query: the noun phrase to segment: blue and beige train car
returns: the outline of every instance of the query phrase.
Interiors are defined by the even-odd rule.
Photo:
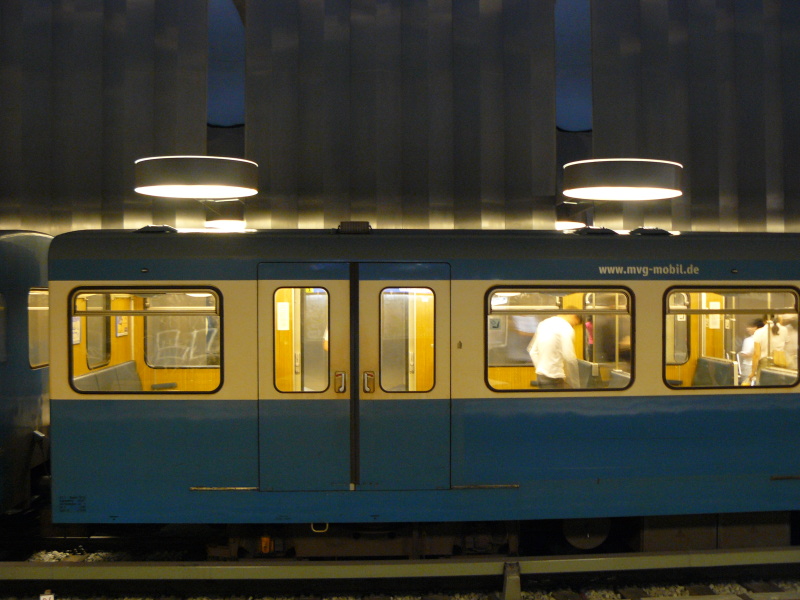
[[[27,231],[1,231],[0,236],[0,512],[5,513],[27,507],[36,488],[33,481],[46,473],[47,451],[46,438],[49,426],[48,385],[48,296],[47,257],[51,236]]]
[[[800,236],[755,234],[617,235],[567,235],[553,232],[377,231],[349,234],[341,230],[271,231],[231,234],[102,231],[66,233],[55,238],[50,252],[54,521],[64,523],[335,523],[486,522],[796,511],[800,497],[800,400],[797,393],[797,317],[800,306]],[[578,383],[555,390],[541,385],[528,349],[544,318],[579,312],[573,343]],[[765,348],[753,380],[744,371],[741,351],[750,321],[766,316],[786,329],[781,353]]]

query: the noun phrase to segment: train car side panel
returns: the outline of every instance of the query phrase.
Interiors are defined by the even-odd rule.
[[[269,492],[300,490],[349,490],[351,483],[351,421],[349,337],[349,266],[345,263],[286,263],[262,263],[258,265],[259,388],[259,426],[260,488]]]
[[[523,232],[388,232],[342,237],[330,232],[265,232],[241,236],[166,235],[145,239],[141,234],[102,232],[66,236],[59,244],[52,344],[58,355],[53,365],[56,519],[65,522],[341,523],[523,520],[793,510],[799,489],[797,371],[773,353],[764,372],[779,379],[740,386],[737,357],[747,316],[778,309],[790,317],[798,315],[797,262],[770,258],[790,255],[798,237],[757,237],[755,247],[736,236],[687,236],[683,239],[590,239]],[[198,377],[190,390],[175,378],[175,387],[116,393],[77,386],[68,361],[87,361],[72,348],[70,318],[123,316],[114,305],[71,308],[69,298],[94,293],[127,299],[132,353],[119,364],[135,360],[143,387],[158,384],[148,374],[216,374],[213,385]],[[147,337],[137,319],[148,319],[153,308],[184,321],[178,309],[199,311],[194,295],[218,299],[196,314],[218,322],[223,346],[219,364],[140,364]],[[574,314],[583,318],[571,328],[580,384],[556,387],[534,358],[528,346],[544,320]],[[186,306],[157,305],[158,295],[180,298]],[[212,327],[193,328],[210,344]],[[108,258],[99,257],[108,240]]]
[[[50,420],[49,413],[47,327],[48,294],[47,285],[47,251],[52,238],[46,235],[32,232],[0,232],[0,513],[23,508],[31,501],[32,490],[31,479],[32,469],[45,463],[48,458],[45,437],[48,433]]]
[[[204,504],[203,494],[253,491],[258,489],[257,422],[257,401],[91,400],[59,400],[53,403],[53,442],[61,449],[54,457],[53,522],[135,522],[143,518],[163,522],[183,521],[193,508]],[[206,505],[205,509],[219,518],[232,519],[236,517],[224,509]]]
[[[454,400],[453,428],[453,485],[459,487],[519,486],[523,496],[538,488],[554,493],[539,500],[540,504],[522,503],[534,514],[564,517],[729,512],[748,510],[791,510],[794,506],[799,482],[781,479],[786,457],[800,454],[800,442],[794,432],[800,424],[800,412],[792,395],[776,395],[747,402],[735,397],[707,398],[699,409],[696,398],[653,398],[644,397],[573,399],[561,401],[512,399],[502,403],[483,400]],[[769,432],[770,444],[765,444],[752,430]],[[578,495],[559,495],[558,490],[584,490]]]

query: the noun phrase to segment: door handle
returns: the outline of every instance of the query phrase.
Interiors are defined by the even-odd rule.
[[[344,393],[346,390],[346,381],[347,377],[346,372],[342,371],[335,371],[335,391],[338,393]]]
[[[370,371],[365,371],[363,374],[363,391],[366,393],[372,393],[374,390],[374,381],[375,377],[374,372]]]

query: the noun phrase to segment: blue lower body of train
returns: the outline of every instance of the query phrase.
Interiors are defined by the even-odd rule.
[[[796,510],[800,502],[800,405],[793,394],[694,396],[530,399],[459,399],[419,402],[412,412],[391,401],[361,406],[357,458],[352,457],[350,403],[305,402],[300,413],[290,404],[268,400],[228,401],[202,400],[53,400],[53,520],[57,523],[328,523],[516,520]],[[350,486],[352,461],[358,462],[358,485]]]

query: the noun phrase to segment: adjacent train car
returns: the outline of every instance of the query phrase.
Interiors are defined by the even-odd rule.
[[[25,231],[2,231],[0,235],[0,509],[5,513],[27,507],[32,495],[32,479],[45,474],[47,455],[46,438],[49,426],[48,401],[48,322],[47,255],[51,237],[43,234]]]
[[[490,523],[696,515],[777,515],[786,528],[800,497],[800,401],[797,394],[797,317],[800,310],[800,236],[784,234],[583,235],[542,232],[363,230],[254,231],[235,234],[185,233],[166,230],[72,232],[55,237],[50,251],[54,521],[62,523],[222,523],[261,524]],[[532,362],[530,345],[542,322],[575,313],[582,319],[573,329],[576,381],[551,388]],[[782,341],[763,344],[751,378],[742,349],[755,317],[782,328]]]

